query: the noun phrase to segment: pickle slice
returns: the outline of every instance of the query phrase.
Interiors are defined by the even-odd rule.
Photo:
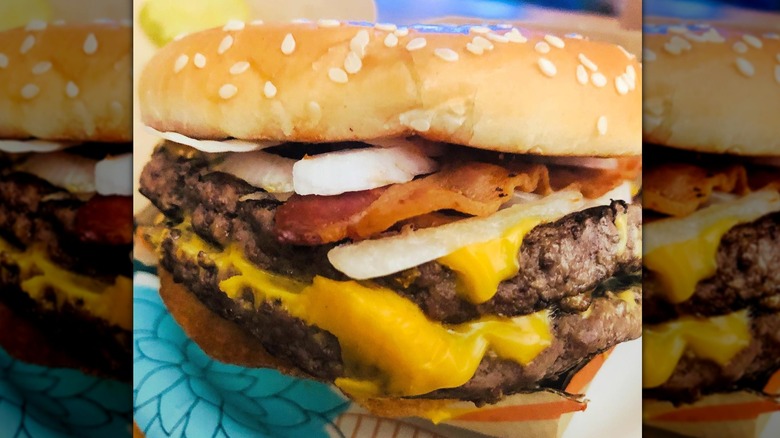
[[[147,0],[141,10],[139,20],[141,27],[148,37],[158,46],[162,46],[170,42],[178,35],[190,33],[222,25],[231,20],[239,20],[246,21],[249,16],[249,7],[246,0]]]

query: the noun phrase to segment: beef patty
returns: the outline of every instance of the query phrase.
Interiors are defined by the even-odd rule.
[[[472,379],[461,387],[437,390],[421,397],[428,398],[454,398],[472,401],[479,404],[496,402],[508,394],[552,386],[561,374],[578,367],[585,363],[594,355],[618,343],[639,337],[641,330],[641,293],[635,285],[632,299],[627,302],[603,290],[593,296],[587,313],[570,313],[558,308],[551,308],[554,342],[526,367],[491,354],[486,355]],[[232,300],[218,288],[219,281],[232,276],[231,272],[219,272],[208,251],[201,251],[196,258],[190,258],[177,249],[183,233],[189,232],[176,229],[168,233],[161,243],[162,256],[161,265],[208,307],[223,317],[234,322],[258,339],[258,343],[272,355],[289,363],[312,377],[327,381],[343,376],[345,371],[338,339],[330,333],[289,315],[278,302],[254,303],[252,298]]]
[[[387,286],[418,304],[430,318],[453,324],[489,314],[513,316],[531,313],[555,303],[565,310],[584,310],[589,304],[589,293],[611,279],[638,275],[642,262],[635,250],[641,243],[641,207],[614,201],[610,206],[595,207],[565,217],[556,222],[535,227],[525,238],[518,257],[522,269],[518,275],[501,283],[495,296],[484,304],[476,305],[460,298],[456,291],[456,274],[438,262],[430,262],[408,271],[377,279],[378,283]],[[248,259],[263,269],[290,277],[308,280],[318,275],[340,280],[346,278],[331,266],[325,254],[334,246],[301,247],[280,243],[274,231],[274,214],[281,202],[271,195],[227,174],[209,171],[207,162],[203,155],[192,149],[167,143],[157,149],[140,177],[141,190],[174,224],[189,217],[193,229],[199,236],[218,246],[239,245]],[[615,221],[623,213],[627,218],[625,250],[617,251],[622,239]]]

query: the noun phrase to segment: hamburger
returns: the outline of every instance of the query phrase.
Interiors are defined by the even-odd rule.
[[[777,393],[770,381],[780,368],[780,198],[780,160],[780,138],[775,116],[780,112],[779,37],[774,33],[703,24],[689,25],[659,20],[646,26],[644,59],[646,64],[644,137],[647,155],[644,179],[644,199],[646,227],[643,265],[645,304],[643,341],[644,353],[643,383],[647,413],[656,423],[676,418],[674,411],[730,404],[729,412],[701,409],[697,423],[683,433],[713,435],[719,431],[707,429],[706,421],[753,420],[762,412],[780,410]],[[748,394],[759,410],[739,409]],[[735,431],[716,426],[721,432],[734,435]]]
[[[144,227],[138,234],[158,252],[162,300],[191,338],[216,359],[248,366],[268,366],[296,375],[332,383],[377,414],[427,416],[453,402],[466,401],[482,407],[521,392],[562,391],[572,375],[596,355],[641,334],[641,207],[633,201],[639,187],[641,70],[637,59],[619,46],[504,26],[395,25],[324,21],[270,24],[236,22],[184,37],[162,48],[144,69],[138,87],[143,124],[162,140],[140,176],[140,190],[161,213],[156,225]]]
[[[77,368],[87,372],[124,380],[130,380],[131,310],[132,181],[131,172],[131,39],[128,25],[103,20],[95,23],[74,24],[33,21],[26,26],[0,32],[0,221],[0,346],[19,359],[48,366]]]

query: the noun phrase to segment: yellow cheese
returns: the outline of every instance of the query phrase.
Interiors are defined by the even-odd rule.
[[[751,343],[750,320],[746,310],[727,315],[708,318],[684,317],[676,320],[643,329],[643,387],[648,388],[658,387],[667,381],[673,373],[684,352],[688,350],[697,357],[711,360],[721,365],[725,365]]]
[[[627,246],[628,240],[628,218],[627,214],[623,213],[617,215],[615,219],[615,225],[618,232],[619,240],[616,246],[616,253],[619,257],[623,255]]]
[[[643,265],[658,276],[662,285],[661,291],[671,303],[678,303],[686,301],[694,294],[696,286],[699,282],[715,274],[717,267],[716,255],[722,236],[736,225],[752,222],[767,214],[780,210],[780,194],[773,190],[762,190],[747,195],[734,201],[710,206],[683,218],[672,218],[655,221],[645,225],[645,251]]]
[[[337,281],[317,276],[310,285],[262,270],[246,260],[240,250],[231,248],[223,252],[213,249],[207,253],[221,271],[236,274],[220,282],[219,288],[228,296],[235,299],[250,291],[255,295],[255,305],[271,300],[280,302],[291,315],[331,333],[339,340],[347,377],[337,379],[336,384],[349,393],[365,396],[410,396],[423,394],[439,389],[460,386],[472,378],[485,353],[490,350],[500,357],[526,365],[552,343],[548,311],[514,318],[487,317],[464,324],[449,326],[428,319],[418,306],[389,289],[354,281]],[[190,258],[209,246],[193,234],[183,235],[178,239],[178,248]]]
[[[458,293],[465,299],[474,304],[480,304],[489,300],[495,295],[500,282],[516,275],[519,270],[518,253],[525,235],[540,223],[541,219],[533,218],[523,220],[499,238],[485,242],[467,246],[437,260],[457,273],[459,282]]]
[[[716,253],[723,235],[736,225],[741,222],[739,218],[724,218],[706,229],[698,236],[692,239],[658,248],[644,256],[644,265],[659,276],[662,287],[661,291],[670,302],[677,303],[686,301],[694,294],[696,286],[700,281],[714,275],[717,269]],[[649,234],[647,238],[653,238]]]
[[[67,303],[81,309],[91,315],[126,330],[132,330],[132,280],[124,276],[118,276],[112,285],[87,276],[71,272],[60,267],[51,261],[43,248],[31,247],[22,252],[0,239],[0,251],[7,256],[19,267],[21,283],[19,287],[33,299],[45,306],[53,306],[57,310]],[[45,299],[50,291],[55,293],[56,303]]]

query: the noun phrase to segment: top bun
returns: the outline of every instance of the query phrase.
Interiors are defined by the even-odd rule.
[[[131,59],[132,36],[128,26],[108,22],[60,25],[34,22],[25,27],[0,32],[0,139],[18,139],[33,138],[49,140],[117,142],[129,142],[132,137],[132,94]]]
[[[139,85],[143,123],[159,131],[175,132],[199,139],[236,139],[311,142],[347,141],[416,134],[428,139],[505,152],[555,155],[610,156],[641,154],[641,68],[635,57],[616,45],[503,27],[421,25],[394,30],[396,26],[322,21],[315,23],[254,25],[232,22],[225,26],[184,37],[160,50],[142,73]]]
[[[644,139],[648,142],[699,152],[747,155],[780,155],[780,127],[778,116],[780,112],[780,37],[777,33],[749,32],[700,24],[691,26],[662,24],[646,25],[644,36],[644,64],[649,77],[644,86]]]

